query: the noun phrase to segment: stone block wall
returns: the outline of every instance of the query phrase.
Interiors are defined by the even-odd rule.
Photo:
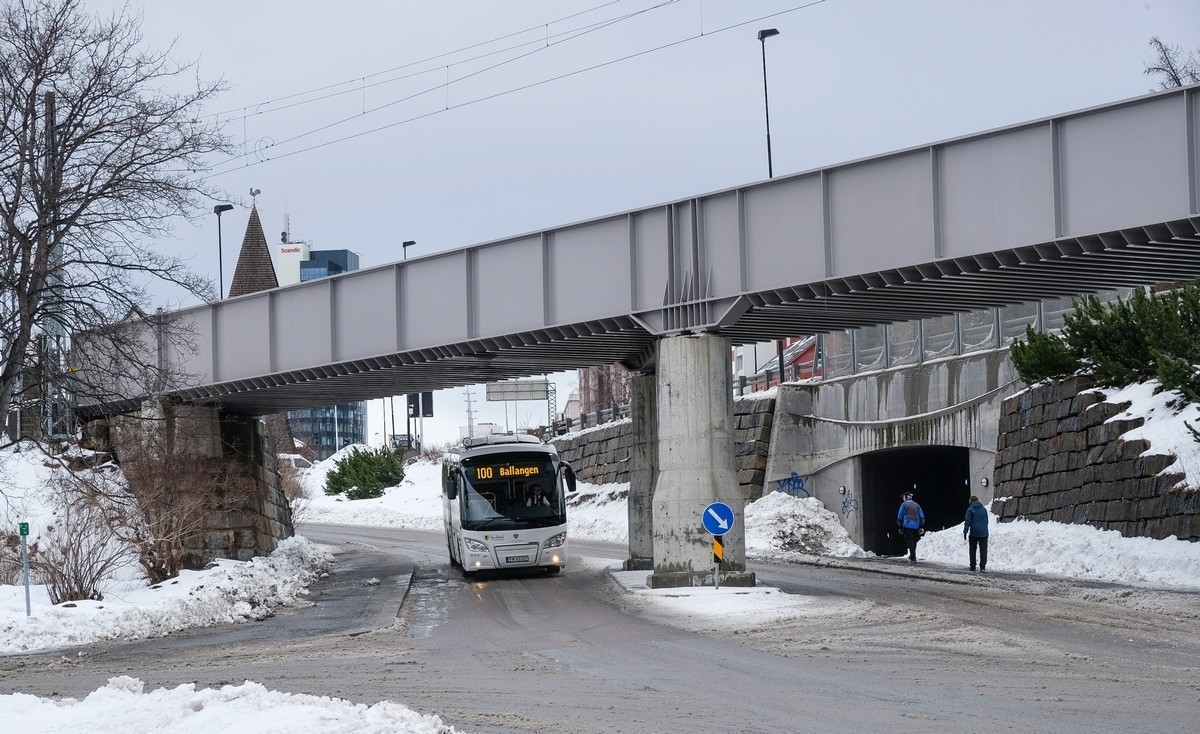
[[[1089,379],[1076,377],[1060,382],[1040,385],[1006,400],[1002,407],[994,477],[996,501],[992,507],[1002,521],[1018,518],[1085,524],[1120,532],[1124,535],[1163,538],[1173,535],[1181,539],[1200,540],[1200,490],[1188,488],[1184,474],[1162,472],[1176,461],[1173,455],[1152,453],[1153,448],[1145,439],[1125,440],[1123,434],[1144,424],[1141,418],[1112,420],[1130,405],[1106,403],[1100,392],[1087,392],[1094,385]]]
[[[581,480],[596,484],[629,482],[629,457],[633,441],[631,420],[625,419],[552,440],[562,458],[572,466]],[[774,392],[765,397],[753,395],[736,398],[734,402],[734,424],[735,468],[745,501],[753,501],[762,497],[775,407]]]
[[[631,419],[625,419],[585,430],[552,440],[562,459],[571,465],[579,479],[594,484],[621,483],[629,481],[629,458],[633,440]]]
[[[253,417],[223,416],[213,407],[154,403],[150,400],[137,415],[115,416],[110,420],[89,425],[86,434],[91,449],[112,451],[118,459],[147,440],[145,432],[160,432],[163,437],[149,439],[154,446],[171,446],[192,458],[195,471],[227,485],[225,499],[205,515],[204,528],[182,541],[188,566],[199,567],[214,558],[245,560],[271,553],[281,541],[294,535],[291,507],[283,491],[264,423]]]
[[[771,392],[768,396],[760,397],[753,394],[734,400],[734,417],[735,465],[739,483],[742,488],[744,499],[749,502],[759,499],[763,496],[776,405],[775,392]]]
[[[200,563],[215,557],[246,561],[261,555],[269,555],[281,541],[294,535],[291,509],[282,488],[266,423],[255,418],[226,417],[221,420],[221,437],[225,462],[231,462],[238,475],[236,481],[245,487],[236,505],[209,514],[204,531],[185,542]]]

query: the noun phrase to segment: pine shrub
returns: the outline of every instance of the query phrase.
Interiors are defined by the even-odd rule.
[[[1072,374],[1080,369],[1080,361],[1070,353],[1064,340],[1057,336],[1036,331],[1027,326],[1024,342],[1018,341],[1014,342],[1011,349],[1011,358],[1020,377],[1028,384],[1033,384],[1044,380],[1064,377]]]
[[[335,462],[335,468],[327,475],[325,493],[330,496],[343,495],[350,500],[377,498],[382,496],[386,488],[398,485],[404,479],[404,463],[402,454],[387,447],[371,450],[353,449],[349,455]]]
[[[1157,378],[1165,390],[1175,391],[1191,402],[1200,402],[1200,282],[1193,281],[1159,293],[1137,288],[1128,299],[1105,303],[1090,295],[1076,301],[1074,313],[1065,317],[1062,337],[1046,335],[1027,328],[1024,342],[1016,341],[1012,347],[1012,358],[1019,375],[1028,383],[1065,376],[1081,370],[1107,385],[1120,386]]]

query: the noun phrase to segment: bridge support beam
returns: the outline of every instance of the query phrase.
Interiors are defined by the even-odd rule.
[[[629,533],[629,556],[624,565],[625,570],[649,570],[653,568],[654,548],[654,531],[652,521],[652,498],[658,463],[657,376],[651,375],[636,375],[632,380],[630,396],[632,440],[630,456],[628,507]]]
[[[652,495],[654,570],[648,581],[650,588],[666,588],[714,585],[717,580],[712,538],[703,528],[702,513],[711,502],[722,501],[733,509],[736,521],[730,532],[723,536],[724,560],[720,565],[720,584],[730,586],[754,586],[755,575],[745,570],[744,504],[734,466],[730,348],[726,338],[704,334],[663,338],[658,344],[657,366],[658,448],[658,475]]]

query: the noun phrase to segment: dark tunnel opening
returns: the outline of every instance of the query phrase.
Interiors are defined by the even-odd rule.
[[[864,518],[864,548],[882,556],[898,556],[906,553],[905,542],[897,527],[896,518],[903,492],[911,491],[925,513],[926,521],[925,528],[930,532],[962,524],[970,493],[970,470],[968,449],[959,447],[925,446],[883,450],[860,456]]]

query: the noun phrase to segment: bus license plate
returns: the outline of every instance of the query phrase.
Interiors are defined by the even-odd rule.
[[[506,563],[529,562],[529,555],[522,555],[520,556],[506,556]]]

